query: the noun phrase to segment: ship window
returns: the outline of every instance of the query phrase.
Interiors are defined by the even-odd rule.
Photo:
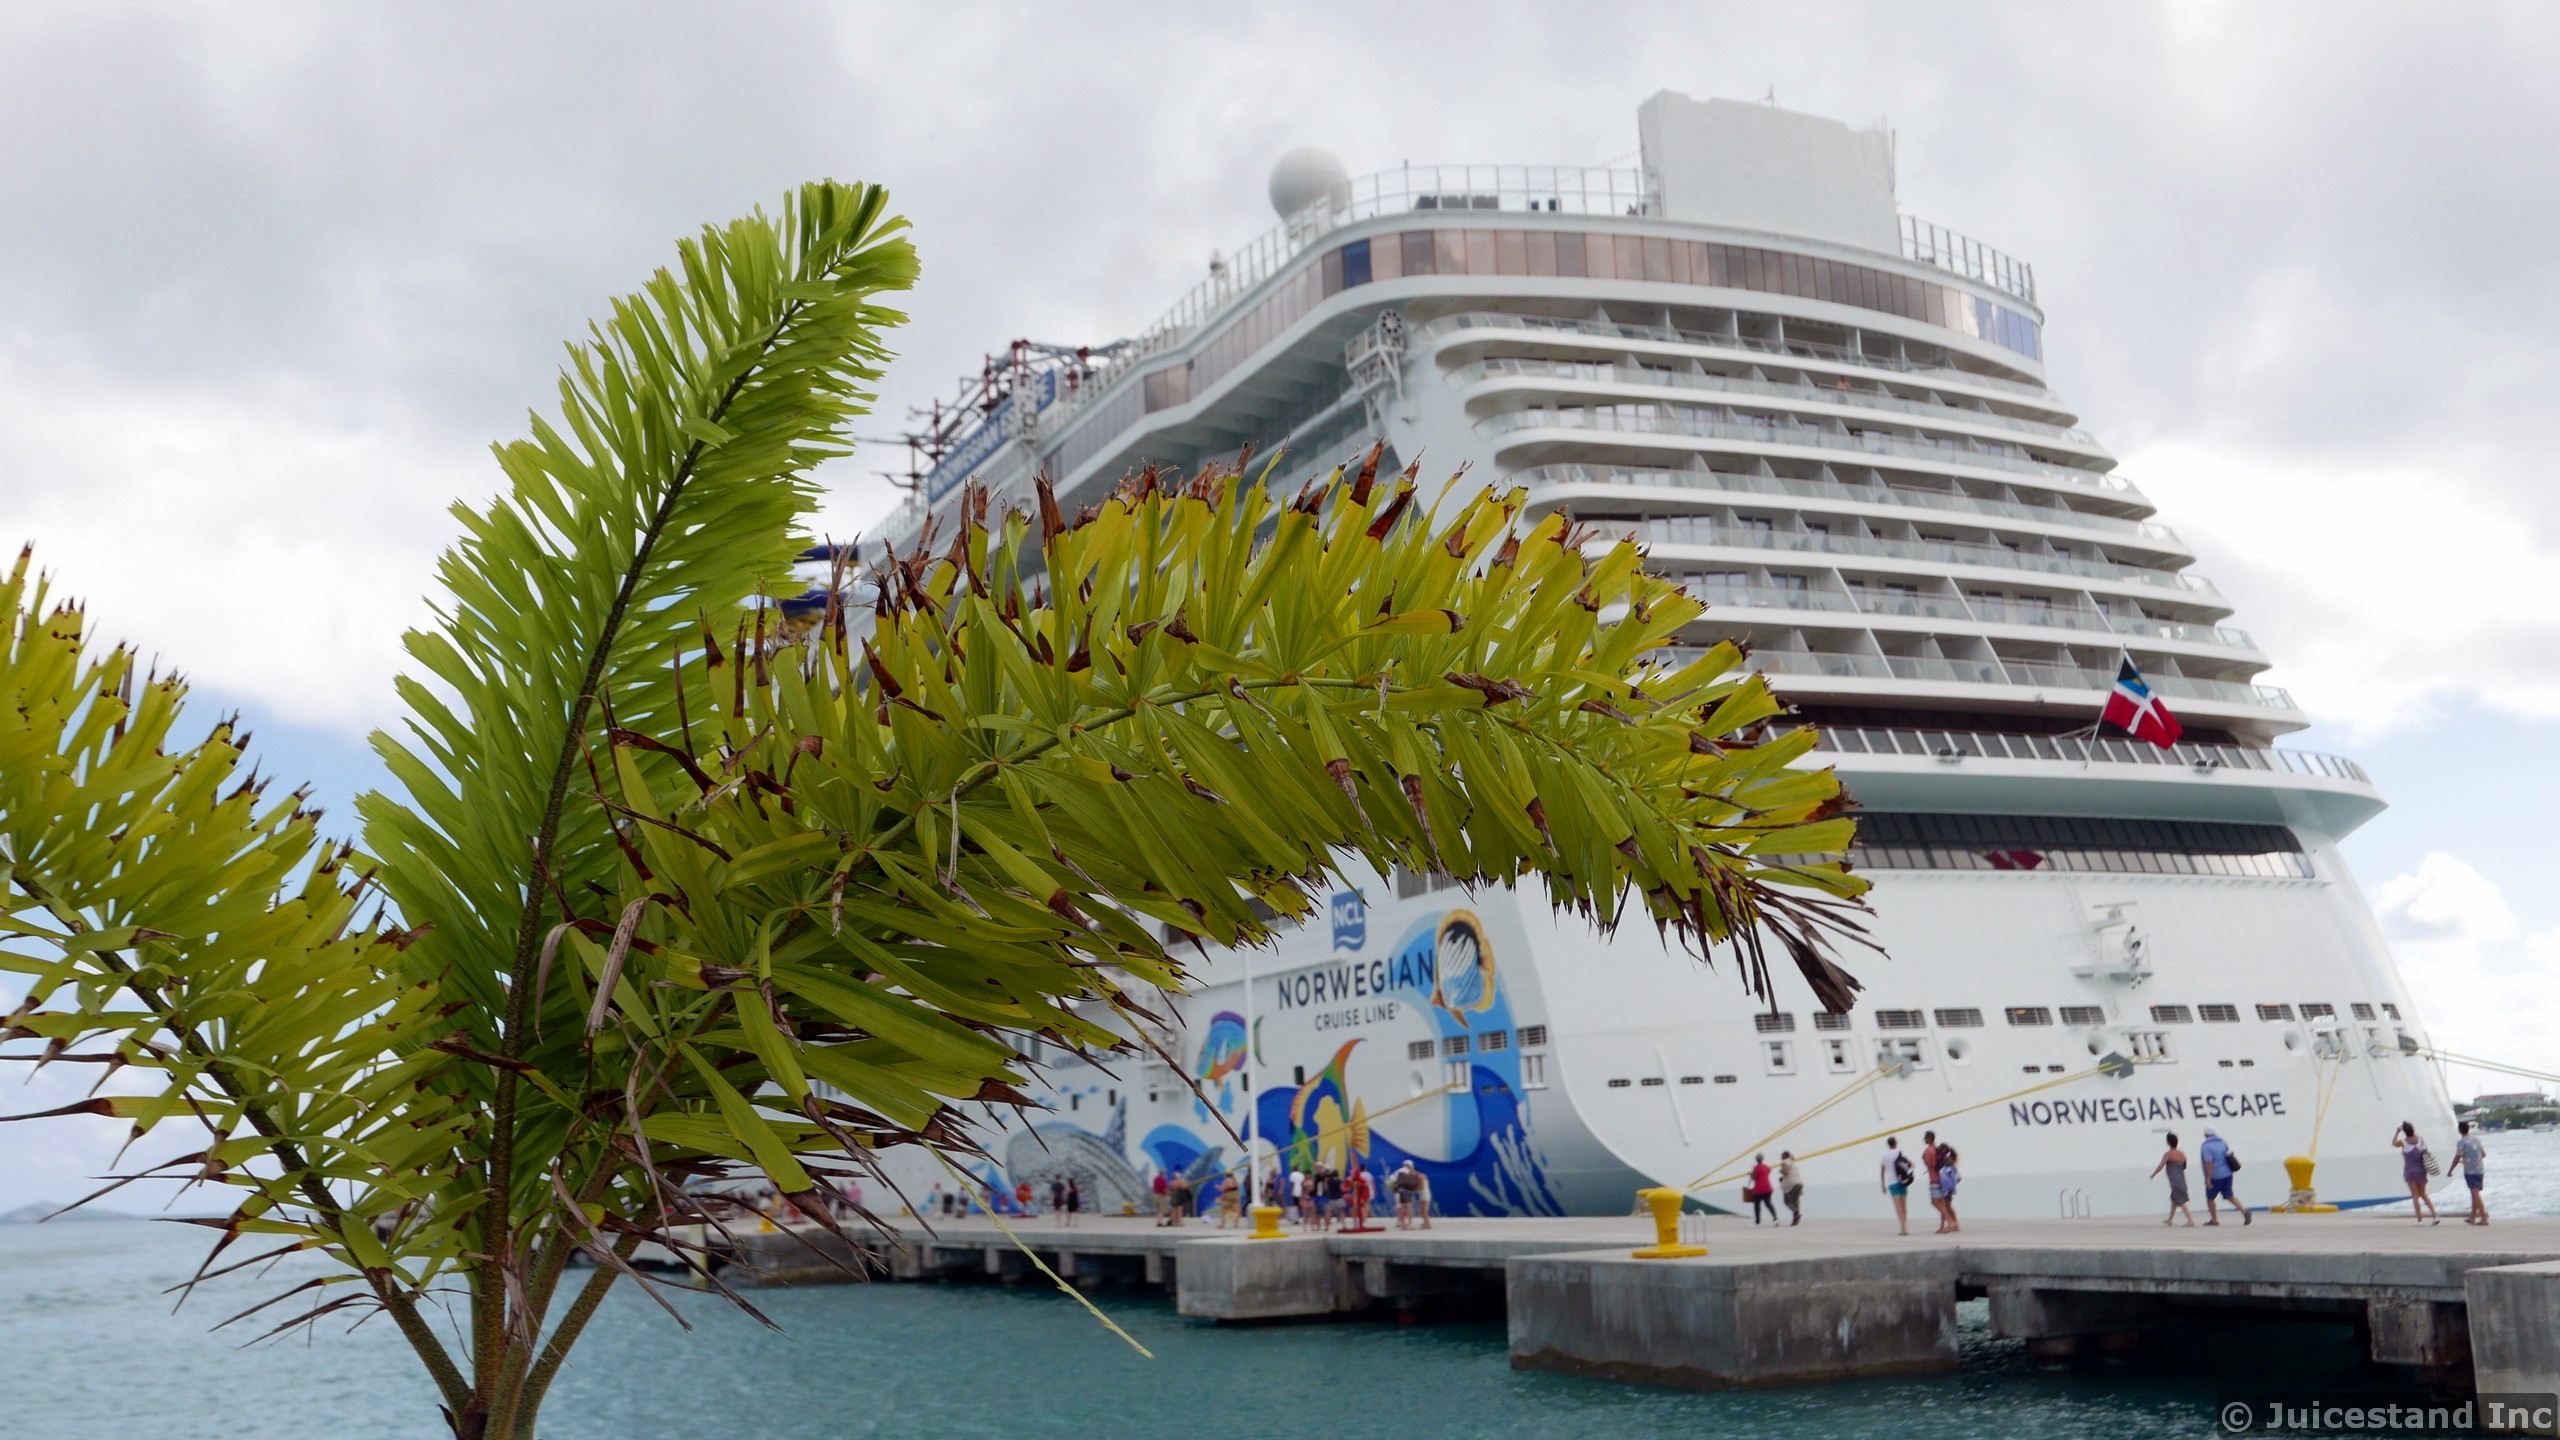
[[[1430,887],[1429,878],[1420,872],[1400,866],[1394,868],[1395,891],[1398,899],[1410,899],[1429,893]]]
[[[2067,1026],[2091,1026],[2103,1024],[2105,1019],[2103,1008],[2095,1006],[2064,1006],[2061,1011],[2062,1023]]]
[[[2151,1005],[2149,1014],[2155,1023],[2168,1024],[2183,1024],[2192,1023],[2194,1018],[2190,1007],[2182,1005],[2164,1005]]]
[[[2052,1013],[2048,1007],[2034,1006],[2030,1007],[2009,1007],[2005,1013],[2008,1024],[2015,1026],[2046,1026],[2052,1024]]]
[[[1478,1039],[1478,1048],[1480,1052],[1500,1051],[1506,1049],[1509,1037],[1507,1032],[1500,1030],[1492,1030],[1479,1034]]]
[[[1523,1088],[1545,1088],[1547,1083],[1545,1073],[1546,1056],[1540,1052],[1522,1055],[1520,1063]]]
[[[2386,1017],[2397,1021],[2402,1018],[2400,1010],[2395,1003],[2385,1002],[2380,1007]]]
[[[1584,232],[1560,232],[1555,235],[1556,274],[1565,277],[1584,277],[1587,273],[1586,257],[1587,241]]]
[[[1410,1042],[1408,1046],[1408,1059],[1418,1061],[1433,1058],[1436,1048],[1433,1041],[1426,1039]]]
[[[1970,1028],[1983,1026],[1983,1012],[1977,1008],[1936,1009],[1934,1016],[1937,1025],[1943,1028]]]
[[[1434,255],[1435,251],[1433,233],[1429,231],[1408,231],[1401,236],[1401,269],[1404,276],[1427,276],[1435,273]]]
[[[1827,1068],[1832,1073],[1848,1073],[1855,1067],[1850,1041],[1845,1039],[1830,1039],[1823,1042]]]
[[[1548,1043],[1548,1028],[1544,1024],[1519,1027],[1518,1036],[1520,1045],[1524,1047],[1533,1047],[1542,1046]]]
[[[1814,1023],[1816,1031],[1845,1031],[1852,1028],[1852,1016],[1845,1012],[1821,1012],[1814,1015]]]
[[[1791,1033],[1796,1029],[1794,1014],[1783,1012],[1763,1012],[1754,1015],[1755,1030],[1762,1034]]]
[[[2299,1013],[2303,1019],[2324,1018],[2333,1018],[2335,1013],[2333,1005],[2319,1002],[2307,1002],[2299,1005]]]
[[[1442,1041],[1442,1054],[1451,1056],[1464,1055],[1470,1051],[1470,1037],[1462,1034],[1444,1037]]]
[[[2238,1023],[2240,1016],[2237,1006],[2226,1004],[2204,1004],[2199,1007],[2200,1017],[2205,1023]]]
[[[1666,1082],[1664,1077],[1654,1076],[1648,1076],[1641,1079],[1640,1084],[1644,1087],[1650,1088],[1663,1086]]]
[[[1879,1064],[1907,1063],[1913,1069],[1930,1069],[1928,1042],[1920,1038],[1887,1038],[1879,1039],[1876,1043],[1876,1058]]]
[[[1738,1077],[1731,1074],[1723,1074],[1714,1077],[1714,1083],[1720,1085],[1726,1085],[1738,1083]]]
[[[1792,1042],[1779,1040],[1763,1042],[1762,1049],[1766,1072],[1772,1075],[1790,1075],[1794,1073]]]
[[[1701,1075],[1685,1075],[1679,1078],[1682,1085],[1696,1085],[1705,1083],[1705,1077]]]
[[[2255,1007],[2258,1018],[2263,1021],[2291,1021],[2294,1017],[2292,1007],[2287,1004],[2276,1004],[2260,1003]]]
[[[1848,858],[1853,865],[1876,869],[2017,871],[2021,852],[2036,856],[2034,868],[2062,871],[2219,875],[2273,878],[2311,878],[2311,863],[2294,834],[2283,826],[2213,822],[2041,816],[1982,816],[1877,812],[1862,815]]]
[[[1874,1012],[1875,1024],[1881,1029],[1923,1029],[1924,1023],[1922,1012],[1916,1009],[1882,1009]]]
[[[1341,247],[1342,263],[1341,286],[1346,288],[1368,284],[1371,280],[1371,241],[1358,240]]]
[[[2374,1006],[2370,1003],[2356,1002],[2350,1007],[2354,1018],[2369,1021],[2376,1018]]]
[[[1607,1081],[1608,1088],[1631,1088],[1632,1080],[1625,1078],[1612,1078]]]

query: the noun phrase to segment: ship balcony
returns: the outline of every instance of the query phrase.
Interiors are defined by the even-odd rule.
[[[1698,348],[1763,357],[1782,357],[1792,366],[1870,384],[1880,377],[1996,403],[2005,403],[2069,419],[2069,411],[2043,386],[1950,367],[1918,364],[1826,343],[1802,340],[1768,341],[1735,333],[1683,327],[1468,310],[1435,318],[1415,330],[1415,348],[1437,352],[1483,343],[1516,343],[1521,337],[1535,337],[1543,344],[1614,357],[1631,355],[1680,360]],[[2059,433],[2096,443],[2084,430],[2063,429]],[[2041,433],[2054,422],[2029,422]]]
[[[2068,576],[2120,587],[2126,596],[2163,591],[2191,607],[2229,613],[2211,582],[2198,575],[2080,557],[1958,541],[1912,540],[1740,526],[1682,520],[1641,522],[1634,525],[1593,524],[1595,548],[1626,539],[1648,547],[1658,569],[1675,559],[1710,560],[1715,550],[1861,557],[1907,562],[1916,574],[1959,580],[2007,580],[2020,572]]]
[[[1604,362],[1496,357],[1459,365],[1443,376],[1470,405],[1526,394],[1676,400],[1703,393],[1767,398],[1806,415],[1847,421],[1900,423],[1993,444],[2019,443],[2076,457],[2070,468],[2112,470],[2115,458],[2086,433],[1947,404],[1903,399],[1878,391],[1853,388],[1844,375],[1835,386],[1787,384],[1716,374]]]
[[[2162,650],[2192,652],[2218,665],[2262,669],[2271,664],[2246,632],[2233,627],[2167,621],[2056,605],[2021,605],[1958,595],[1918,594],[1860,588],[1826,589],[1710,584],[1691,590],[1708,608],[1699,624],[1728,627],[1779,614],[1814,612],[1856,615],[1885,622],[1886,627],[1932,634],[1967,634],[1987,639],[2012,638],[2065,643],[2090,635],[2134,637]],[[2051,631],[2075,632],[2058,638]]]
[[[2089,512],[2057,504],[2028,504],[1952,491],[1883,484],[1860,484],[1704,469],[1649,469],[1564,463],[1538,466],[1516,472],[1509,479],[1530,489],[1531,507],[1552,507],[1582,499],[1614,505],[1632,504],[1706,506],[1729,502],[1723,497],[1768,497],[1807,502],[1802,506],[1884,523],[1917,522],[1927,517],[1912,512],[2019,522],[2032,534],[2067,539],[2107,538],[2138,543],[2144,552],[2190,559],[2194,554],[2167,525]]]
[[[2185,743],[2165,748],[2118,736],[2035,735],[1831,725],[1818,728],[1817,747],[1804,763],[1835,766],[1858,801],[1874,809],[2203,819],[2297,825],[2339,838],[2382,811],[2385,803],[2364,770],[2345,757],[2287,748]]]
[[[1747,667],[1768,677],[1773,689],[1790,701],[1904,706],[1917,697],[1962,702],[1973,711],[2084,715],[2094,723],[2117,678],[2112,668],[1991,656],[1951,657],[1760,646],[1747,652]],[[2252,683],[2159,672],[2146,666],[2145,682],[2184,716],[2246,735],[2261,736],[2303,728],[2309,721],[2285,689]],[[1674,646],[1657,652],[1665,665],[1685,664],[1707,652],[1701,648]]]
[[[1809,425],[1751,423],[1660,412],[1654,406],[1598,406],[1514,411],[1477,418],[1473,426],[1498,455],[1528,455],[1530,465],[1548,459],[1538,449],[1577,451],[1591,446],[1593,435],[1609,435],[1615,443],[1683,453],[1743,453],[1824,462],[1848,455],[1894,460],[1898,467],[1984,480],[2019,475],[2077,489],[2110,490],[2106,474],[1948,443],[1943,445],[1866,433],[1829,430]]]

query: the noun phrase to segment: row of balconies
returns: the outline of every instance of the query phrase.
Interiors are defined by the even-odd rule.
[[[1576,485],[1609,485],[1659,490],[1790,497],[1850,510],[1889,507],[2012,519],[2038,526],[2077,529],[2158,541],[2167,553],[2190,554],[2170,526],[2090,512],[2061,504],[2035,504],[1967,493],[1891,485],[1880,478],[1861,484],[1697,468],[1670,469],[1559,463],[1525,468],[1512,474],[1513,481],[1533,487]]]
[[[1552,380],[1635,389],[1683,390],[1769,397],[1823,408],[1827,412],[1884,412],[1915,417],[1915,424],[1974,432],[1984,430],[2005,431],[2097,456],[2106,453],[2083,432],[1946,403],[1903,399],[1881,389],[1853,388],[1843,375],[1836,386],[1776,382],[1714,373],[1605,362],[1512,357],[1491,357],[1452,368],[1445,378],[1456,387],[1503,377]]]
[[[1653,405],[1606,405],[1530,409],[1485,416],[1474,421],[1478,433],[1492,440],[1530,430],[1559,430],[1722,440],[1872,456],[1888,456],[1968,469],[2012,472],[2075,488],[2110,489],[2109,477],[2095,471],[2055,465],[2017,455],[1941,445],[1879,434],[1835,431],[1794,423],[1750,423],[1681,412],[1678,408]]]
[[[2036,384],[1941,366],[1922,365],[1839,346],[1796,339],[1773,341],[1727,331],[1708,331],[1671,325],[1471,311],[1436,318],[1418,327],[1418,338],[1428,345],[1473,330],[1503,331],[1561,337],[1584,337],[1676,347],[1698,347],[1763,356],[1780,356],[1824,367],[1853,367],[1847,373],[1863,373],[1879,383],[1890,383],[1888,377],[1909,376],[1914,388],[1970,390],[2027,404],[2050,413],[2067,413],[2048,391]],[[2084,431],[2054,428],[2048,421],[2024,421],[2040,431],[2096,445]]]
[[[1598,535],[1612,542],[1624,537],[1648,545],[1750,549],[1794,553],[1866,556],[1947,565],[2075,576],[2209,596],[2220,593],[2202,576],[2071,555],[2041,553],[2007,545],[1938,540],[1910,540],[1730,525],[1699,518],[1644,520],[1632,525],[1594,519]]]
[[[1957,659],[1829,651],[1793,650],[1764,646],[1750,650],[1747,667],[1770,676],[2007,686],[2032,689],[2084,691],[2096,696],[2112,689],[2117,676],[2114,669],[1996,659]],[[2144,681],[2159,695],[2257,708],[2297,709],[2288,692],[2278,687],[2177,675],[2145,665]],[[1686,664],[1707,652],[1700,648],[1674,647],[1659,652],[1670,665]]]
[[[1708,577],[1695,592],[1712,609],[1811,611],[2010,625],[2140,637],[2186,644],[2255,651],[2251,636],[2234,628],[2113,614],[2090,608],[2008,602],[1960,595],[1881,592],[1849,582],[1839,590],[1773,586],[1721,584]]]

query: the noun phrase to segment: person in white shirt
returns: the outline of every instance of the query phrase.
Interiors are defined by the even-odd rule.
[[[1910,1157],[1899,1149],[1897,1137],[1887,1137],[1880,1165],[1880,1188],[1891,1197],[1897,1220],[1899,1235],[1908,1236],[1908,1195],[1916,1173]]]

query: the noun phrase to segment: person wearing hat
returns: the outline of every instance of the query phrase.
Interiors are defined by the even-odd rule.
[[[2249,1209],[2237,1202],[2233,1187],[2234,1177],[2241,1163],[2212,1126],[2204,1129],[2204,1140],[2199,1149],[2199,1159],[2204,1169],[2208,1215],[2206,1226],[2219,1225],[2216,1198],[2229,1203],[2241,1215],[2244,1226],[2253,1223]]]

